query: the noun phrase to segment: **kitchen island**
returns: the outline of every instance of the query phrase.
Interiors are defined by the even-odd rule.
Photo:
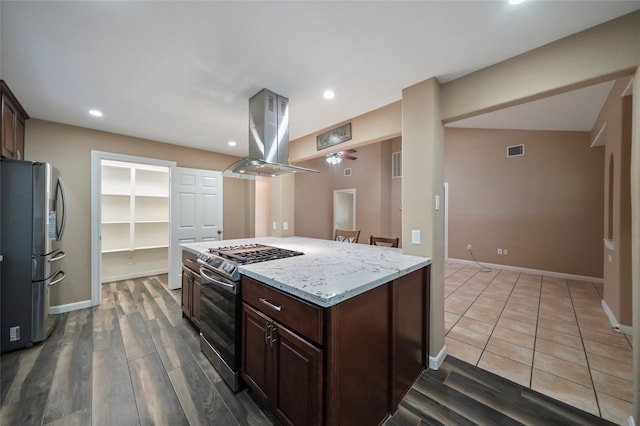
[[[184,248],[195,253],[205,251],[210,247],[257,243],[304,252],[302,256],[238,266],[242,279],[242,345],[241,352],[242,378],[258,397],[262,398],[284,424],[344,424],[377,425],[397,409],[397,404],[416,378],[428,364],[428,339],[429,277],[430,259],[405,255],[398,249],[296,237],[285,238],[265,237],[261,238],[184,244]]]

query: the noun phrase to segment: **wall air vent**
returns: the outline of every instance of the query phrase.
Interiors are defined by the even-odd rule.
[[[352,172],[352,169],[350,168],[345,168],[344,171],[344,176],[351,176]]]
[[[521,144],[520,145],[516,145],[507,147],[507,156],[509,157],[524,156],[524,146],[525,145]]]
[[[392,155],[392,178],[398,178],[402,177],[402,153],[401,151],[399,152],[393,152]]]

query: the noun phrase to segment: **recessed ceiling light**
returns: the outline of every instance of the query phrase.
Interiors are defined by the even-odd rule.
[[[91,109],[90,111],[89,109],[89,114],[95,117],[102,117],[103,115],[104,114],[100,111],[95,109]]]
[[[228,144],[230,146],[236,146],[236,142],[234,141],[229,141]]]
[[[509,0],[509,3],[513,5],[516,5],[521,3],[525,1],[526,0]]]
[[[324,90],[323,97],[328,100],[331,99],[333,99],[335,96],[335,92],[332,90],[326,90],[325,92]]]

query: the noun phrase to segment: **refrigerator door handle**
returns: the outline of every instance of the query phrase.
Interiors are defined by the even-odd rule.
[[[56,261],[58,261],[66,257],[66,252],[62,251],[60,251],[53,257],[47,260],[48,263],[52,263]]]
[[[56,240],[61,241],[64,230],[65,229],[66,221],[67,208],[66,203],[66,195],[64,185],[61,177],[58,176],[57,187],[60,191],[62,204],[62,217],[61,221],[60,228],[57,232]]]
[[[59,283],[65,279],[66,277],[66,273],[63,271],[59,271],[56,275],[54,280],[47,284],[48,287],[51,287]]]

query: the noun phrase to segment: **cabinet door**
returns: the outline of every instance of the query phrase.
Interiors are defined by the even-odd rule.
[[[191,318],[195,325],[199,327],[200,323],[200,298],[201,284],[197,276],[195,274],[193,278],[192,291],[192,297],[191,304],[192,316]]]
[[[243,302],[242,313],[242,343],[241,374],[243,379],[254,391],[262,400],[268,400],[271,368],[270,367],[271,357],[269,344],[267,340],[268,336],[268,331],[267,326],[271,327],[271,322],[269,318],[244,303]]]
[[[15,131],[16,113],[13,107],[6,97],[3,95],[1,108],[2,110],[2,132],[1,136],[2,140],[2,156],[10,158],[15,158]]]
[[[190,272],[187,268],[183,267],[182,275],[181,306],[184,316],[191,317],[191,298],[193,278]]]
[[[322,350],[283,327],[279,325],[275,330],[273,338],[274,363],[273,363],[275,383],[271,400],[277,415],[285,424],[298,425],[318,425],[322,423],[322,375],[323,369]]]
[[[15,123],[15,139],[14,154],[16,159],[20,160],[24,160],[24,129],[25,125],[21,120],[17,119]]]

